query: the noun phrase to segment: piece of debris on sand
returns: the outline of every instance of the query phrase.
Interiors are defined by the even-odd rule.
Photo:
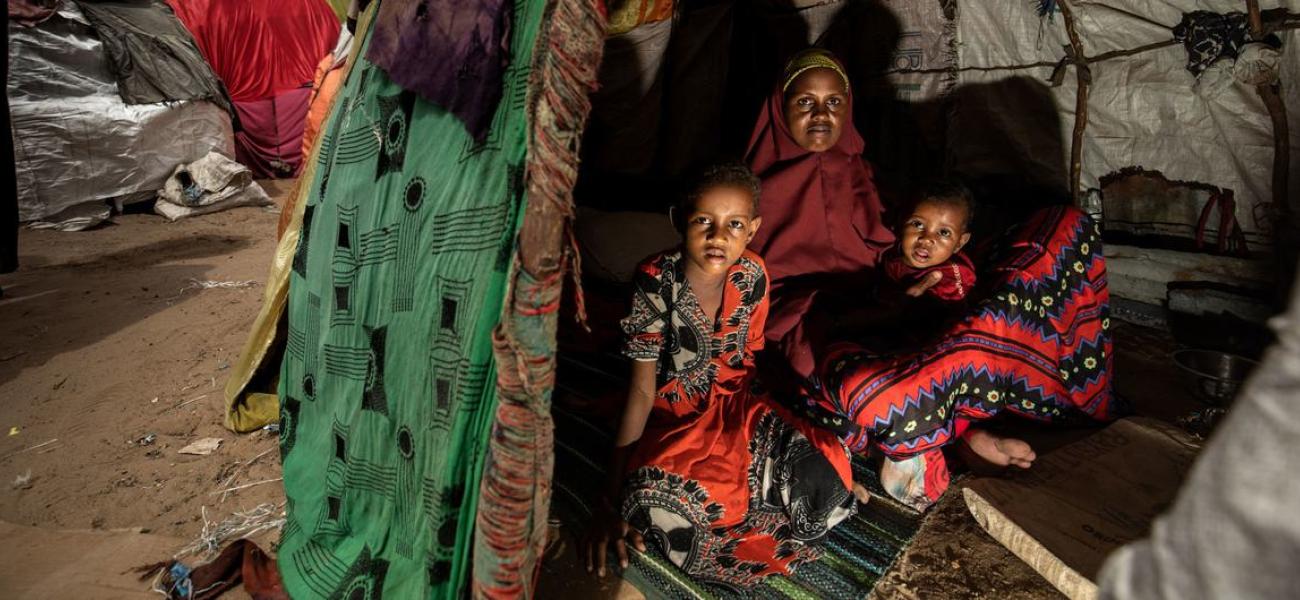
[[[177,453],[184,454],[205,456],[213,453],[220,445],[222,440],[218,438],[202,438],[182,448]]]
[[[15,489],[28,489],[32,487],[32,473],[29,468],[25,473],[16,476],[12,483],[12,487]]]

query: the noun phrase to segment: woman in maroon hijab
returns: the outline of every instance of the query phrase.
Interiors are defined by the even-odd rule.
[[[812,352],[821,342],[816,328],[804,320],[816,301],[819,310],[833,304],[861,305],[866,299],[880,255],[893,244],[894,236],[884,224],[883,211],[870,166],[861,155],[866,144],[853,125],[851,85],[844,69],[829,51],[811,48],[795,56],[786,67],[782,80],[764,105],[748,147],[747,162],[763,184],[760,211],[764,225],[749,246],[765,259],[771,278],[771,307],[766,334],[770,347],[778,348],[789,358],[792,368],[806,378],[816,362]]]

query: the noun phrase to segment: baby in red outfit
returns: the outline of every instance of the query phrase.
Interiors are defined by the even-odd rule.
[[[943,181],[929,187],[912,208],[910,216],[903,220],[897,234],[898,243],[884,256],[883,268],[887,277],[910,295],[931,297],[944,302],[962,302],[975,283],[975,272],[972,262],[961,250],[969,242],[971,235],[968,229],[974,215],[974,204],[971,192],[961,183]],[[929,287],[917,285],[923,282],[929,283]]]

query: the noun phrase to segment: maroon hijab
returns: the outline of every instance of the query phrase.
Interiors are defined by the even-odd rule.
[[[783,279],[799,276],[853,273],[874,270],[882,253],[894,243],[894,235],[883,223],[883,210],[869,165],[861,156],[865,146],[863,139],[853,125],[851,92],[842,123],[842,134],[835,146],[823,152],[814,153],[798,145],[790,134],[784,115],[784,90],[779,82],[762,109],[745,155],[750,168],[762,181],[760,212],[764,222],[749,247],[764,258],[774,285],[779,287]]]

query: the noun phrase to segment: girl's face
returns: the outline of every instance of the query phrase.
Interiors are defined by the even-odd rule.
[[[813,152],[822,152],[834,146],[841,136],[843,123],[849,109],[849,98],[844,82],[836,72],[827,68],[814,68],[802,73],[791,83],[785,96],[784,111],[787,126],[795,142],[803,148]]]
[[[691,264],[702,273],[715,276],[723,275],[738,262],[743,252],[761,224],[761,218],[754,215],[753,199],[748,191],[736,187],[720,186],[708,190],[694,203],[694,207],[685,215],[683,234],[686,255]]]

